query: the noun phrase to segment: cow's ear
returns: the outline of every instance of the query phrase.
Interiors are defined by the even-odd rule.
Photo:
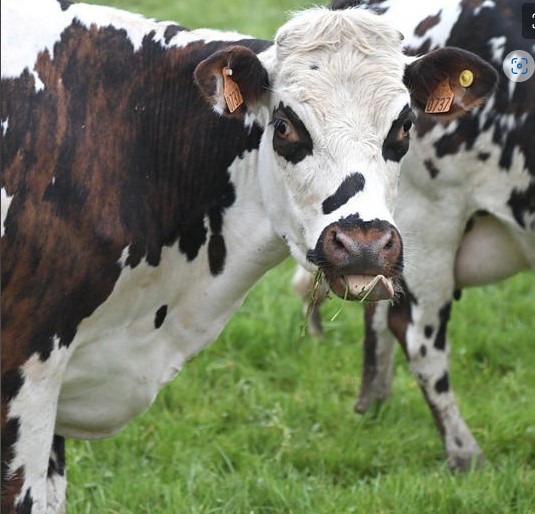
[[[458,48],[446,47],[431,52],[415,60],[406,67],[404,75],[404,82],[410,92],[413,104],[430,115],[440,117],[447,120],[461,116],[486,100],[493,92],[497,85],[499,77],[495,69],[476,55],[470,52]]]
[[[226,115],[243,116],[248,109],[252,110],[259,106],[268,91],[269,85],[268,73],[254,52],[242,46],[231,46],[213,54],[198,64],[194,72],[195,81],[203,95],[218,113]]]

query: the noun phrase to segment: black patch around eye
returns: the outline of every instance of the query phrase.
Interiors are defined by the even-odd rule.
[[[312,155],[313,145],[311,137],[308,131],[296,113],[289,107],[280,102],[279,107],[274,111],[273,116],[274,121],[278,117],[285,118],[290,122],[297,136],[297,141],[288,141],[283,139],[275,132],[273,138],[273,147],[275,152],[293,164],[297,164],[309,155]]]
[[[393,123],[383,143],[382,150],[382,154],[385,161],[390,161],[399,162],[409,149],[409,138],[407,137],[400,138],[400,134],[406,122],[414,122],[415,116],[409,105],[405,105],[398,117]]]
[[[356,172],[346,178],[338,188],[335,193],[327,198],[322,204],[322,209],[324,214],[329,214],[344,205],[352,197],[364,189],[365,179],[361,173]]]

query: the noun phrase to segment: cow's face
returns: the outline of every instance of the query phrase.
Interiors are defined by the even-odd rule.
[[[339,13],[311,10],[293,19],[278,31],[275,43],[276,64],[270,76],[271,89],[269,119],[260,150],[260,176],[265,205],[275,229],[287,242],[293,255],[303,266],[323,266],[333,290],[344,297],[347,283],[349,295],[358,295],[358,290],[378,274],[392,278],[402,267],[402,244],[391,214],[396,193],[401,158],[408,149],[408,133],[413,115],[408,92],[403,83],[404,64],[401,52],[401,36],[375,16],[363,12],[343,17]],[[380,294],[389,297],[394,293],[386,282],[379,285],[370,296],[375,298]]]
[[[484,63],[460,59],[457,50],[455,63],[445,55],[439,56],[441,69],[437,75],[436,56],[428,60],[429,75],[438,77],[421,82],[423,59],[409,65],[401,50],[402,37],[378,16],[361,10],[333,11],[318,8],[299,13],[278,31],[274,46],[258,58],[252,53],[236,47],[219,53],[200,65],[196,73],[197,82],[219,112],[227,112],[228,104],[218,93],[229,76],[221,78],[221,70],[232,70],[232,79],[242,93],[244,105],[239,107],[247,117],[254,115],[265,128],[259,152],[259,177],[264,205],[274,229],[287,243],[293,256],[305,267],[322,269],[333,291],[343,297],[379,300],[393,297],[393,283],[403,263],[402,241],[392,217],[401,160],[409,148],[409,133],[414,115],[411,105],[415,96],[417,107],[438,89],[437,82],[450,79],[452,73],[457,80],[466,65],[479,77],[488,71]],[[477,97],[455,88],[450,116],[471,106]],[[488,94],[494,84],[492,80],[483,92]]]

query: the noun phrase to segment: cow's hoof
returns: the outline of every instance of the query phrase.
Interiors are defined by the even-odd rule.
[[[363,414],[366,413],[370,406],[372,402],[368,396],[366,396],[360,395],[357,400],[354,406],[354,411],[359,414]]]
[[[465,454],[467,453],[450,455],[449,454],[447,463],[450,470],[454,472],[459,472],[463,473],[481,470],[487,463],[486,459],[481,451],[477,453]]]
[[[359,414],[363,414],[369,411],[371,407],[377,405],[378,408],[389,398],[391,390],[390,384],[384,384],[380,386],[377,379],[373,380],[367,380],[365,377],[362,383],[360,391],[354,406],[354,411]],[[375,408],[373,412],[379,412]]]
[[[357,400],[354,406],[355,413],[363,415],[369,412],[374,417],[378,416],[379,412],[381,411],[386,399],[386,397],[379,398],[365,395],[361,395]]]

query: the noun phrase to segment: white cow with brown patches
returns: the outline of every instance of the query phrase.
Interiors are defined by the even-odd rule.
[[[413,134],[410,153],[403,165],[395,216],[402,235],[408,241],[403,286],[404,291],[395,302],[365,306],[364,374],[355,409],[362,414],[373,402],[387,399],[391,389],[395,340],[400,342],[431,410],[444,443],[449,465],[454,469],[467,469],[483,462],[483,453],[460,413],[451,388],[449,375],[447,329],[453,298],[464,288],[496,282],[525,269],[535,268],[535,78],[522,83],[511,82],[502,74],[498,89],[486,104],[462,119],[440,123],[420,111]],[[405,35],[405,51],[410,55],[417,55],[450,45],[458,46],[476,53],[489,62],[501,73],[503,60],[512,50],[523,50],[535,56],[535,43],[521,37],[521,2],[517,0],[431,0],[424,3],[395,0],[342,1],[338,5],[363,4],[355,10],[368,9],[378,12]],[[312,286],[312,277],[300,269],[294,278],[298,293],[305,299]],[[310,328],[313,333],[322,333],[318,302],[311,313]],[[459,78],[470,87],[471,73]]]
[[[97,438],[113,435],[146,409],[188,358],[214,340],[255,281],[290,253],[309,270],[324,269],[334,292],[344,295],[346,282],[355,284],[348,297],[359,297],[362,284],[379,277],[373,298],[390,298],[403,260],[402,242],[391,215],[401,160],[408,150],[413,100],[418,106],[437,82],[420,78],[457,76],[467,66],[477,71],[477,85],[469,91],[459,88],[454,110],[459,114],[491,92],[496,73],[475,55],[450,48],[408,63],[401,51],[401,35],[373,13],[312,9],[295,15],[278,32],[274,43],[223,32],[187,29],[110,8],[51,0],[15,0],[2,5],[2,143],[2,227],[2,513],[62,513],[65,498],[64,437]]]

